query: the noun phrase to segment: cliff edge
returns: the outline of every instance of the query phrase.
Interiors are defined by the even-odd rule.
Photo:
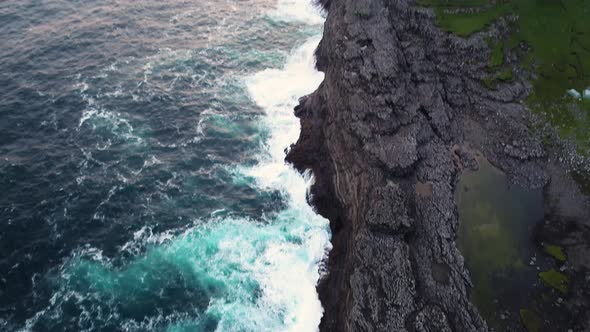
[[[455,244],[458,230],[458,215],[454,197],[455,185],[462,170],[477,168],[476,155],[482,155],[516,182],[530,188],[546,187],[551,177],[547,169],[547,156],[542,143],[529,131],[527,108],[521,101],[531,90],[525,80],[499,83],[494,91],[481,84],[491,55],[483,35],[464,39],[445,32],[436,26],[433,11],[417,6],[410,0],[339,0],[321,2],[328,12],[324,35],[317,51],[317,66],[325,75],[325,80],[313,94],[302,98],[294,113],[301,119],[302,131],[298,141],[289,151],[287,160],[301,170],[312,169],[316,178],[310,197],[318,212],[330,220],[333,236],[333,245],[328,264],[329,274],[318,287],[325,311],[321,331],[485,331],[489,329],[469,298],[470,278],[463,259]]]

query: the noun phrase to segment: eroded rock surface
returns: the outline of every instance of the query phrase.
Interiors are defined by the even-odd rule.
[[[491,54],[483,36],[476,35],[467,40],[445,33],[435,26],[433,12],[416,6],[409,0],[335,0],[321,2],[329,9],[323,38],[317,51],[318,67],[327,76],[316,92],[301,99],[295,113],[301,119],[302,133],[286,158],[300,170],[312,169],[317,180],[311,191],[312,203],[322,215],[330,219],[334,246],[329,259],[329,275],[318,287],[325,310],[321,331],[484,331],[488,328],[469,298],[470,279],[462,257],[455,244],[458,227],[458,216],[453,193],[461,169],[475,167],[473,151],[480,151],[495,165],[507,173],[513,181],[535,188],[546,186],[549,177],[544,170],[545,154],[541,143],[532,136],[526,124],[527,111],[521,101],[529,92],[529,86],[523,82],[502,83],[492,92],[481,83]]]

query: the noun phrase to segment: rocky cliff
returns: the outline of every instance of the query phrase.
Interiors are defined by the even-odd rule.
[[[462,257],[455,244],[458,227],[458,217],[453,190],[462,169],[477,167],[476,154],[481,154],[509,175],[512,180],[528,187],[539,188],[547,185],[549,178],[545,166],[547,159],[542,144],[529,133],[527,111],[521,101],[531,89],[523,79],[501,84],[493,91],[482,84],[490,53],[483,33],[466,40],[441,31],[435,24],[433,11],[416,6],[412,0],[334,0],[321,2],[328,12],[324,35],[317,52],[317,66],[325,75],[325,80],[313,94],[302,98],[295,112],[301,120],[302,130],[299,140],[290,150],[287,160],[301,170],[312,169],[316,178],[310,197],[318,212],[329,219],[333,233],[333,247],[328,264],[329,274],[318,287],[325,310],[321,331],[484,331],[489,328],[469,299],[470,279]],[[491,29],[490,34],[503,33],[500,25]]]

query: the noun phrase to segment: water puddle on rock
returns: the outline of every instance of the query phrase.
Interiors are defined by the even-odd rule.
[[[484,158],[480,156],[478,171],[465,171],[462,175],[455,194],[459,212],[460,224],[458,246],[464,257],[474,285],[472,292],[472,300],[480,311],[490,327],[497,331],[514,330],[522,330],[521,310],[530,307],[532,298],[539,283],[538,273],[536,261],[538,253],[531,236],[535,224],[543,219],[543,197],[542,190],[527,190],[511,183],[503,172],[493,166]]]

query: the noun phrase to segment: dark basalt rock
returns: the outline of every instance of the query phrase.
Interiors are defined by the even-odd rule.
[[[318,287],[325,312],[321,325],[321,331],[482,331],[489,329],[469,299],[470,277],[455,243],[458,227],[458,216],[453,193],[461,169],[477,167],[474,151],[478,151],[517,182],[529,187],[538,188],[547,185],[549,177],[544,168],[546,157],[541,143],[532,136],[526,124],[527,111],[520,101],[529,93],[529,86],[522,82],[500,83],[493,92],[481,83],[491,53],[483,37],[477,35],[467,40],[445,33],[435,26],[433,12],[416,6],[409,0],[335,0],[320,2],[329,9],[323,38],[317,51],[318,68],[326,73],[325,80],[314,93],[301,99],[295,114],[301,119],[302,131],[298,142],[290,149],[287,160],[300,170],[311,169],[317,179],[309,195],[318,212],[329,219],[333,233],[333,245],[328,264],[329,274]]]

